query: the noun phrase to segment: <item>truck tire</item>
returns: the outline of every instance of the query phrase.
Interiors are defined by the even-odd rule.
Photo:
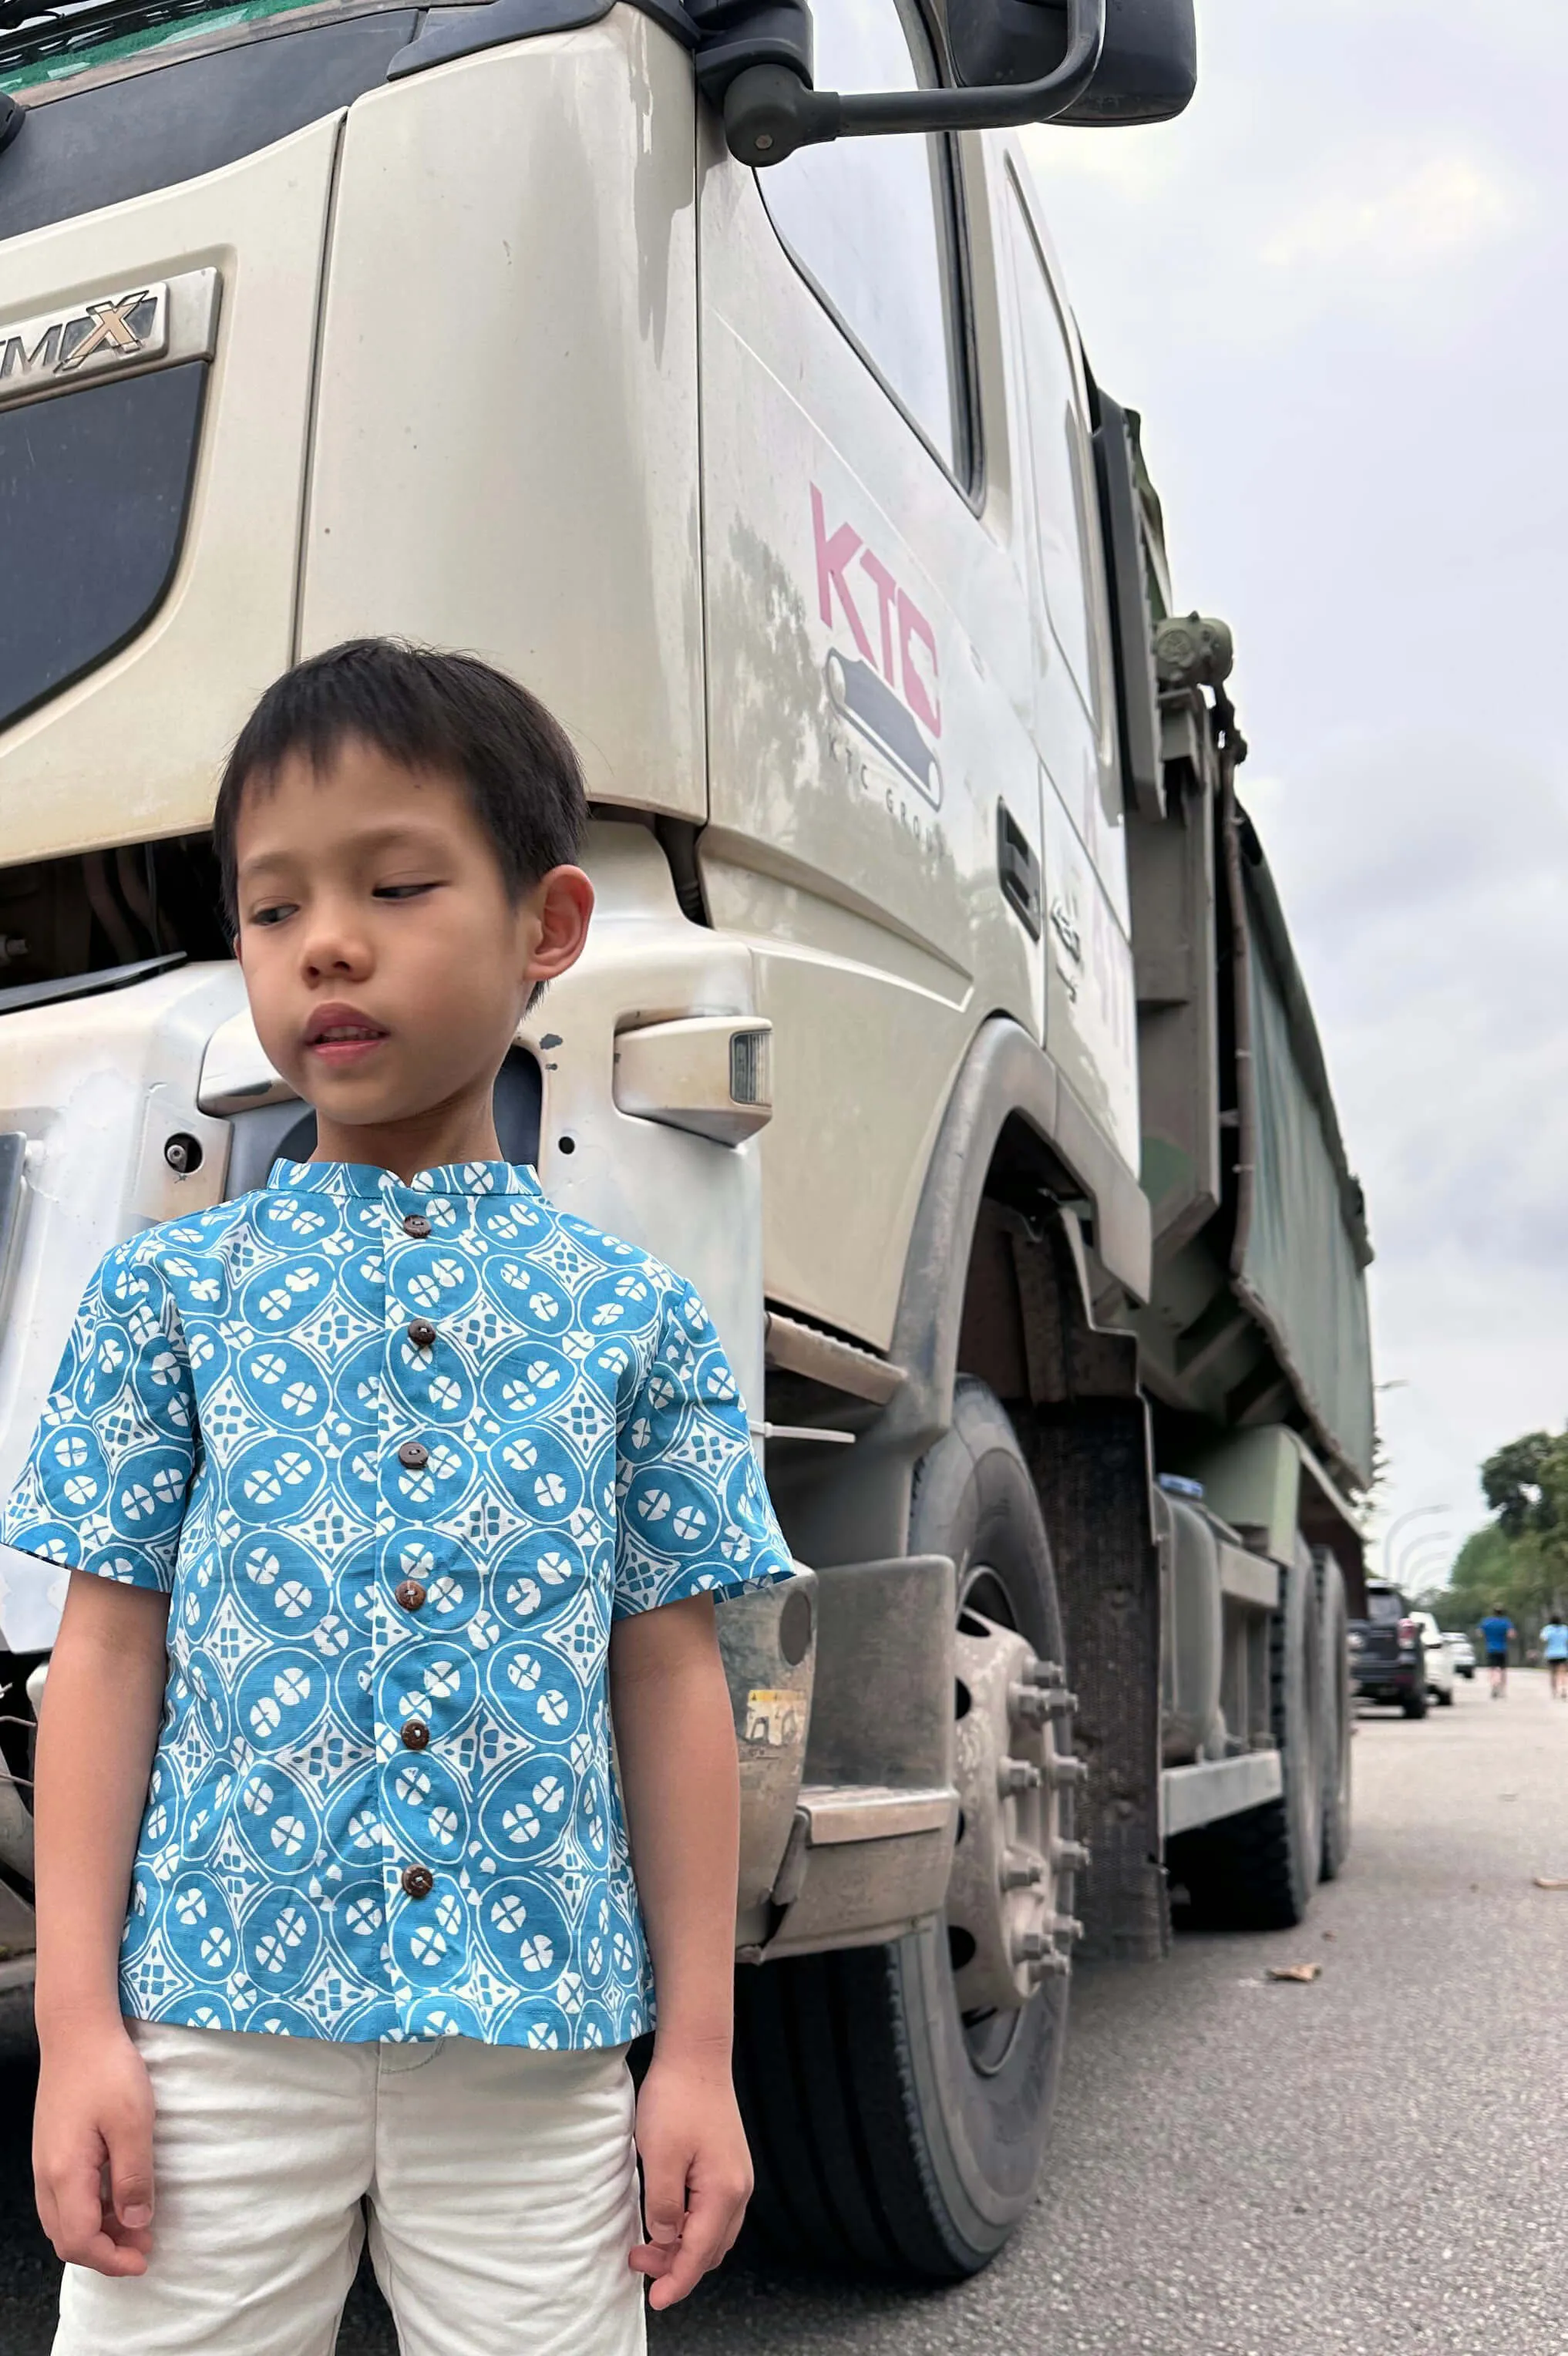
[[[1317,1567],[1305,1559],[1282,1569],[1283,1597],[1271,1622],[1272,1724],[1281,1758],[1284,1789],[1281,1798],[1220,1821],[1169,1846],[1171,1877],[1186,1886],[1193,1919],[1208,1927],[1258,1931],[1293,1928],[1304,1919],[1322,1867],[1325,1722],[1321,1622]]]
[[[1403,1715],[1408,1719],[1415,1720],[1424,1719],[1428,1712],[1428,1699],[1424,1686],[1419,1691],[1404,1696],[1401,1702]]]
[[[1321,1879],[1329,1882],[1338,1877],[1349,1854],[1351,1834],[1351,1755],[1354,1711],[1349,1668],[1347,1609],[1343,1572],[1327,1548],[1316,1551],[1323,1664],[1321,1681],[1323,1706],[1323,1783]]]
[[[938,1922],[883,1947],[789,1959],[740,1972],[737,1982],[736,2076],[758,2179],[746,2238],[757,2255],[929,2282],[961,2280],[995,2256],[1032,2201],[1047,2140],[1065,2039],[1068,1977],[1049,1976],[1021,2010],[965,2019],[958,2006],[946,1925]],[[950,1554],[957,1567],[959,1604],[1017,1630],[1043,1659],[1061,1662],[1061,1628],[1051,1553],[1030,1474],[1006,1412],[984,1385],[960,1377],[951,1428],[923,1459],[915,1477],[909,1540],[912,1552]],[[1057,1906],[1069,1910],[1071,1883],[1059,1879]]]

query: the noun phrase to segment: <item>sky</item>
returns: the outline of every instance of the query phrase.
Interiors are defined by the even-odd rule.
[[[1143,414],[1145,449],[1163,501],[1178,604],[1223,616],[1237,634],[1234,700],[1252,750],[1239,786],[1271,857],[1322,1034],[1351,1163],[1364,1182],[1376,1258],[1370,1278],[1380,1424],[1389,1468],[1372,1527],[1392,1542],[1379,1557],[1418,1586],[1438,1582],[1459,1538],[1486,1517],[1477,1471],[1484,1455],[1520,1431],[1568,1423],[1568,686],[1562,575],[1567,512],[1560,417],[1568,380],[1568,18],[1556,0],[1199,0],[1200,90],[1186,114],[1169,126],[1027,134],[1090,362],[1105,389]]]

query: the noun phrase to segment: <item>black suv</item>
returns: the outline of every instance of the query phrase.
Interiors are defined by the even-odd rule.
[[[1349,1676],[1356,1697],[1400,1706],[1407,1719],[1423,1719],[1428,1712],[1424,1650],[1420,1628],[1411,1615],[1410,1602],[1401,1590],[1386,1581],[1367,1580],[1368,1618],[1349,1622],[1348,1634]]]

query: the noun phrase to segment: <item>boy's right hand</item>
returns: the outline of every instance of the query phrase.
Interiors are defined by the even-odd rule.
[[[123,2024],[117,2020],[91,2029],[56,2030],[44,2046],[36,2108],[33,2149],[36,2197],[43,2228],[60,2260],[113,2276],[142,2276],[152,2246],[154,2103],[146,2069]]]

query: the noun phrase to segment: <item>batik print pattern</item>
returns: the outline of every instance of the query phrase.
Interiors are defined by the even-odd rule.
[[[528,1173],[489,1162],[423,1172],[410,1184],[362,1165],[280,1163],[267,1189],[121,1245],[107,1256],[83,1304],[0,1537],[16,1548],[141,1587],[171,1590],[167,1703],[139,1845],[122,1961],[123,2004],[135,2018],[361,2040],[460,2033],[497,2042],[574,2047],[626,2040],[650,2023],[649,1969],[610,1761],[605,1665],[613,1617],[789,1574],[790,1563],[758,1472],[735,1380],[699,1300],[650,1256],[554,1210]],[[403,1876],[421,1867],[431,1887],[411,1895]]]

